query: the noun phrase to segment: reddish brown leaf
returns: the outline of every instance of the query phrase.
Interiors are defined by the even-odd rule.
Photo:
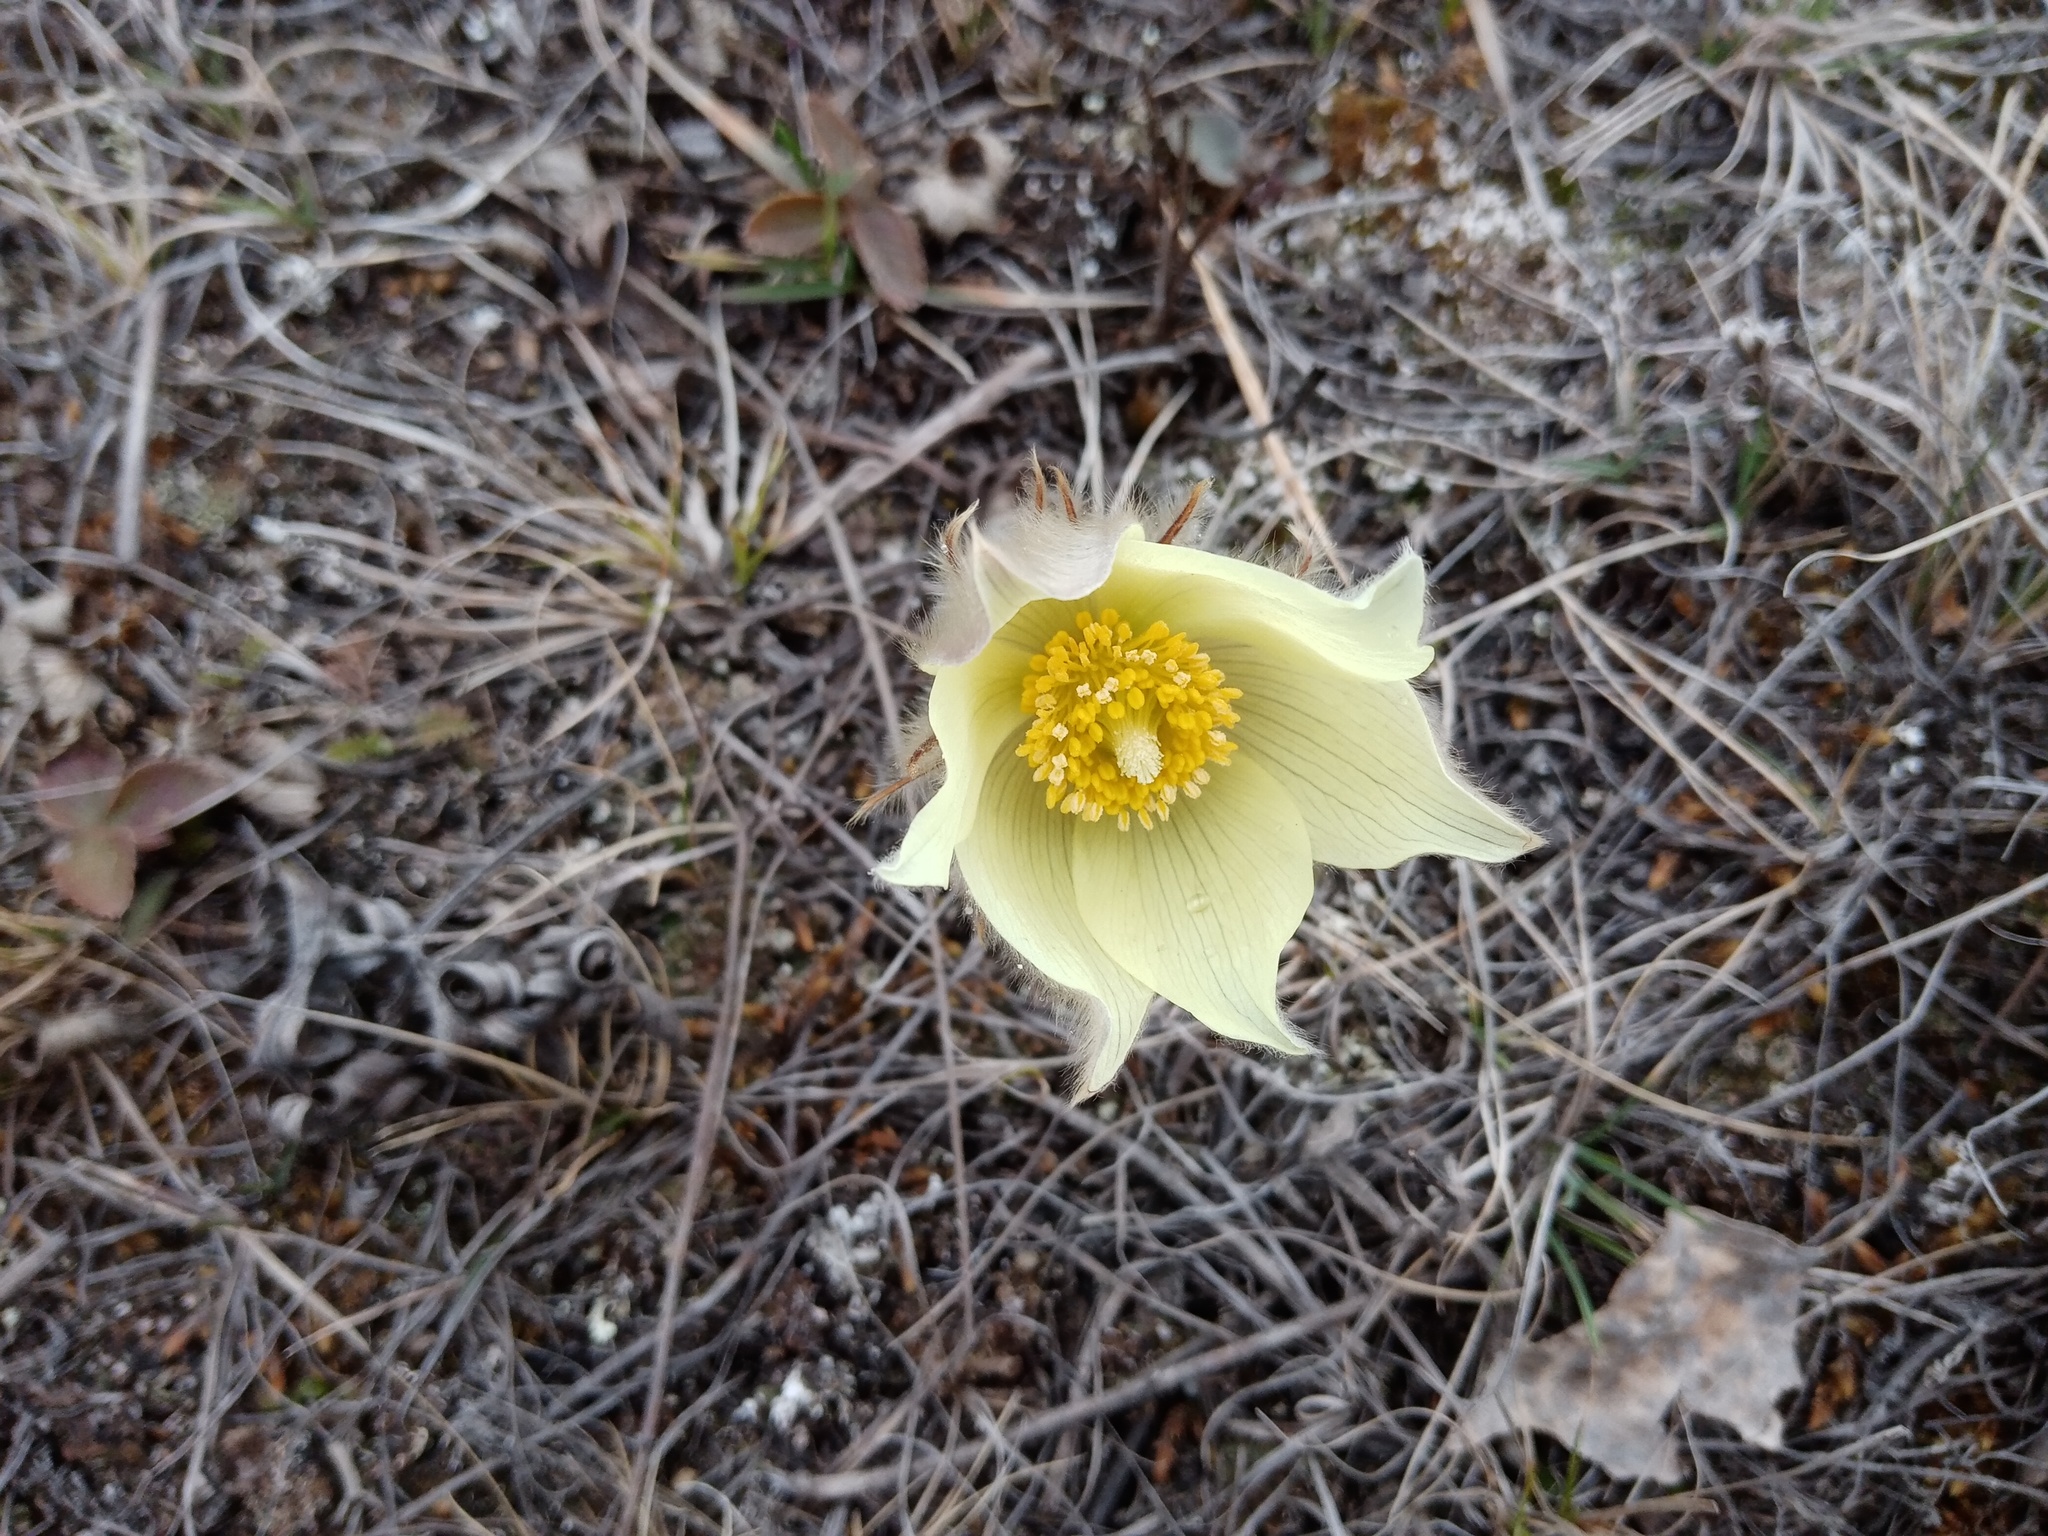
[[[820,195],[809,193],[782,193],[772,197],[755,210],[742,231],[742,239],[748,249],[762,255],[783,258],[801,257],[816,252],[822,244],[825,230],[825,201]]]
[[[212,767],[194,760],[171,758],[141,765],[127,776],[107,814],[108,823],[127,830],[142,849],[162,846],[168,830],[197,813],[203,803],[221,787],[221,776]]]
[[[1653,893],[1661,892],[1670,886],[1682,870],[1684,856],[1679,850],[1666,848],[1657,854],[1647,880],[1647,889]]]
[[[121,827],[92,827],[77,830],[51,860],[50,871],[58,892],[71,903],[98,917],[111,920],[121,917],[133,898],[137,848],[133,835]]]
[[[819,167],[836,190],[844,192],[860,186],[872,178],[875,170],[874,160],[858,133],[837,106],[826,96],[814,92],[808,96],[814,155]]]
[[[325,649],[322,669],[354,699],[365,703],[373,697],[374,675],[380,642],[374,635],[358,632],[348,635]]]
[[[1860,1387],[1858,1362],[1854,1352],[1842,1348],[1830,1360],[1815,1387],[1807,1421],[1809,1432],[1824,1429],[1835,1421],[1843,1407],[1855,1399]]]
[[[122,779],[123,761],[118,750],[97,735],[85,737],[51,762],[38,778],[39,808],[46,822],[58,830],[71,831],[98,826],[105,821]]]
[[[1013,1386],[1022,1379],[1024,1362],[1021,1356],[985,1347],[969,1354],[963,1364],[963,1375],[978,1386],[999,1387]]]
[[[928,284],[927,267],[919,234],[914,224],[903,214],[883,202],[857,199],[844,202],[840,210],[845,229],[872,290],[881,302],[894,310],[912,311],[924,302]]]
[[[1718,819],[1718,814],[1695,792],[1689,789],[1678,792],[1670,802],[1671,813],[1681,822],[1697,825]]]
[[[1151,1476],[1155,1485],[1164,1487],[1171,1482],[1173,1471],[1181,1453],[1180,1448],[1183,1442],[1192,1447],[1199,1447],[1206,1424],[1205,1414],[1197,1404],[1184,1400],[1175,1403],[1166,1413],[1156,1441]]]
[[[1959,583],[1953,579],[1944,583],[1935,596],[1931,611],[1929,630],[1936,636],[1945,637],[1959,633],[1968,627],[1973,614],[1966,595],[1958,590]]]

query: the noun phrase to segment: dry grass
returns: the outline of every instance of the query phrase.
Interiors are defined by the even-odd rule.
[[[112,690],[99,719],[131,751],[236,748],[322,775],[311,822],[226,806],[150,863],[128,921],[87,924],[50,894],[29,790],[56,737],[18,696],[7,717],[0,965],[0,1530],[12,1532],[1290,1531],[2021,1532],[2048,1502],[2043,1102],[2048,921],[2048,562],[2043,24],[2028,6],[1362,5],[998,5],[198,4],[26,0],[0,16],[0,544],[13,592],[77,589],[70,654]],[[1412,539],[1432,560],[1444,725],[1460,753],[1551,840],[1519,865],[1325,873],[1281,986],[1322,1057],[1283,1065],[1236,1054],[1163,1005],[1114,1090],[1080,1109],[1059,1098],[1061,1037],[962,914],[869,881],[894,827],[847,818],[893,763],[926,537],[959,506],[1012,484],[1032,448],[1102,489],[1216,479],[1215,548],[1306,542],[1355,573]],[[1472,1443],[1459,1419],[1504,1347],[1568,1323],[1640,1243],[1610,1202],[1651,1210],[1653,1188],[1821,1244],[1787,1449],[1765,1453],[1695,1421],[1691,1489],[1616,1486],[1553,1444]],[[764,179],[708,135],[701,108],[768,125],[814,87],[837,93],[896,172],[982,122],[1019,145],[1010,234],[943,251],[934,277],[985,296],[901,322],[856,297],[748,306],[688,258],[732,238]],[[463,1035],[428,1003],[450,964],[532,960],[563,926],[615,935],[625,973],[516,1045]],[[299,868],[398,915],[372,970],[308,995],[299,1049],[278,1073],[252,1059],[261,1019],[332,924],[289,905]],[[1176,170],[1148,113],[1229,110],[1272,164],[1229,205]]]

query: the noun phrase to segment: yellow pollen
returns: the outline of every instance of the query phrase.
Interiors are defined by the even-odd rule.
[[[1156,621],[1140,635],[1111,608],[1097,616],[1078,612],[1074,631],[1062,630],[1031,660],[1022,682],[1022,709],[1034,719],[1016,753],[1031,764],[1035,781],[1045,785],[1045,806],[1093,822],[1110,815],[1127,831],[1134,816],[1145,829],[1166,818],[1179,795],[1197,799],[1210,776],[1208,766],[1225,764],[1236,747],[1226,733],[1239,719],[1230,702],[1241,697],[1193,640]]]

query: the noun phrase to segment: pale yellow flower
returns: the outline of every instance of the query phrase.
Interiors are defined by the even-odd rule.
[[[1073,504],[1063,478],[1050,499],[1041,478],[1011,508],[949,528],[941,560],[945,587],[918,659],[932,677],[928,714],[945,777],[878,875],[901,886],[946,886],[957,872],[988,926],[1019,958],[1072,1001],[1081,1063],[1077,1096],[1096,1094],[1113,1079],[1158,994],[1221,1035],[1288,1054],[1309,1050],[1276,1004],[1278,960],[1312,898],[1314,863],[1380,869],[1424,853],[1500,862],[1538,846],[1541,840],[1468,783],[1449,760],[1411,683],[1434,658],[1421,642],[1425,568],[1413,552],[1344,596],[1260,565],[1149,539],[1135,512],[1100,513]]]

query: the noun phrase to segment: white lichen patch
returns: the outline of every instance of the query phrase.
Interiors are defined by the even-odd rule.
[[[822,1353],[792,1365],[776,1386],[759,1388],[732,1411],[731,1423],[741,1426],[763,1426],[799,1451],[810,1447],[816,1428],[824,1423],[847,1423],[856,1387],[851,1369],[834,1355]]]
[[[805,1384],[802,1365],[791,1368],[768,1409],[769,1422],[776,1431],[787,1435],[803,1420],[816,1414],[820,1406],[820,1397]]]
[[[806,1237],[806,1246],[819,1277],[829,1290],[856,1309],[867,1303],[867,1279],[879,1269],[888,1253],[888,1238],[891,1221],[887,1196],[878,1190],[853,1207],[837,1204],[829,1208],[824,1219],[813,1223]]]
[[[1355,309],[1360,288],[1368,289],[1410,318],[1477,349],[1560,345],[1574,332],[1568,318],[1587,302],[1580,273],[1564,252],[1571,232],[1566,212],[1531,197],[1524,185],[1487,174],[1459,141],[1454,126],[1398,94],[1369,95],[1346,86],[1326,100],[1318,127],[1332,175],[1344,185],[1336,197],[1319,199],[1299,218],[1283,213],[1267,222],[1266,251],[1302,275],[1305,288],[1333,313]],[[1394,368],[1437,347],[1434,339],[1404,329],[1382,359]]]

